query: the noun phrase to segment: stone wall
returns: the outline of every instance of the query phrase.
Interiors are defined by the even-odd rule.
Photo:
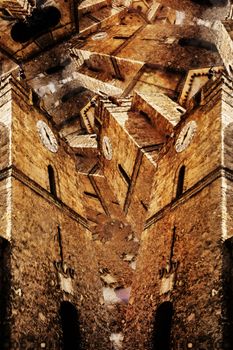
[[[172,137],[160,152],[158,160],[158,169],[156,173],[154,187],[156,191],[152,193],[151,199],[151,203],[148,214],[149,217],[157,212],[172,201],[176,199],[180,166],[185,166],[185,174],[183,188],[184,192],[190,190],[195,185],[202,180],[221,165],[221,118],[222,108],[221,95],[217,88],[214,92],[209,90],[209,93],[215,94],[215,98],[211,100],[209,96],[206,100],[204,99],[199,106],[191,109],[184,115],[183,119],[179,124],[175,130],[174,137]],[[188,129],[190,124],[192,137],[190,137],[189,142],[180,152],[179,145],[186,141],[182,136],[182,130]],[[211,133],[211,143],[209,138]],[[180,143],[179,137],[182,139]]]
[[[222,280],[223,258],[221,235],[221,181],[217,180],[194,196],[186,198],[184,203],[177,207],[166,211],[163,216],[159,219],[143,233],[140,252],[137,263],[137,269],[132,289],[130,304],[127,313],[127,323],[125,331],[125,349],[131,349],[133,344],[135,349],[142,350],[156,349],[148,339],[153,339],[153,335],[156,331],[155,326],[155,316],[157,307],[163,302],[168,301],[172,303],[174,311],[173,317],[172,340],[171,349],[228,349],[227,344],[223,345],[221,337],[224,317],[222,313],[222,307],[221,303],[223,296]]]
[[[57,198],[82,216],[84,212],[82,204],[82,193],[79,184],[79,176],[76,170],[76,161],[72,153],[63,141],[54,127],[46,117],[46,116],[32,106],[29,98],[23,99],[22,92],[17,89],[17,91],[12,90],[13,97],[12,102],[12,112],[13,118],[12,125],[12,163],[15,168],[46,191],[50,193],[50,188],[48,172],[48,166],[51,165],[54,169],[56,184]],[[56,139],[58,146],[57,152],[52,152],[47,148],[43,144],[38,131],[38,121],[42,121],[47,124],[52,131]]]
[[[74,304],[78,313],[81,338],[85,340],[83,345],[85,349],[94,349],[100,345],[107,350],[109,341],[107,335],[108,331],[106,313],[99,301],[101,294],[101,285],[98,276],[98,263],[96,255],[91,244],[91,234],[84,228],[60,209],[55,207],[51,199],[47,200],[36,193],[30,188],[13,179],[13,206],[14,210],[12,223],[11,258],[11,273],[12,277],[11,284],[11,332],[12,344],[11,349],[39,349],[43,348],[56,350],[61,348],[62,336],[59,313],[60,306],[62,301],[68,301]],[[60,229],[60,240],[58,233],[58,225]]]

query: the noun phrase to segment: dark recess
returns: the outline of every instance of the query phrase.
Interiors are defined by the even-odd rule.
[[[58,66],[54,66],[47,69],[45,71],[46,74],[51,75],[55,74],[63,70],[65,67],[61,65],[56,65]]]
[[[182,195],[183,191],[184,184],[185,170],[185,166],[183,166],[185,165],[181,166],[180,171],[179,169],[178,181],[177,185],[176,198],[178,198]]]
[[[213,43],[212,42],[197,38],[181,38],[180,40],[179,38],[178,44],[183,47],[195,47],[203,49],[214,52],[217,52],[217,49],[215,44]]]
[[[131,181],[130,178],[124,169],[121,165],[122,164],[118,164],[118,169],[120,173],[128,185],[130,185]]]
[[[31,16],[27,17],[26,21],[17,21],[12,28],[11,32],[11,36],[13,40],[20,43],[24,43],[41,35],[47,32],[54,27],[60,22],[61,17],[61,13],[55,6],[49,6],[44,8],[36,9],[33,11]]]
[[[48,165],[48,173],[49,179],[50,191],[52,196],[57,197],[56,184],[55,177],[55,173],[53,167],[50,165]]]
[[[0,349],[4,350],[11,349],[10,338],[10,325],[9,321],[10,303],[10,288],[11,284],[10,261],[10,254],[11,250],[10,243],[4,238],[0,237],[0,331]]]
[[[219,7],[226,6],[228,2],[228,0],[191,0],[192,2],[203,6],[210,7]]]
[[[229,238],[224,242],[223,247],[223,255],[222,274],[223,296],[223,303],[222,307],[223,313],[223,340],[221,345],[221,349],[228,350],[233,349],[233,239]]]
[[[77,95],[82,93],[86,91],[86,88],[85,88],[81,86],[79,87],[78,87],[68,92],[62,96],[61,101],[64,103],[71,99]]]
[[[61,323],[63,334],[63,350],[80,350],[80,337],[79,320],[78,313],[75,307],[72,303],[65,301],[61,303],[60,311]]]
[[[46,74],[51,75],[55,74],[62,71],[67,66],[71,63],[71,59],[69,58],[66,59],[66,60],[61,63],[54,66],[52,66],[46,69],[45,72]]]
[[[170,341],[172,322],[173,311],[173,307],[172,303],[167,301],[159,305],[156,312],[155,319],[154,327],[153,342],[153,350],[170,350],[171,348]]]

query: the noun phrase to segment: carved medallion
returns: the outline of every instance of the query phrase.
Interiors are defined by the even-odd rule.
[[[102,149],[104,156],[107,160],[111,160],[112,158],[112,146],[110,140],[107,136],[104,136],[103,138],[102,145]]]
[[[105,32],[99,32],[95,34],[90,38],[93,40],[102,40],[106,38],[107,37],[107,33]]]
[[[194,121],[189,121],[191,122],[187,123],[181,131],[175,145],[176,152],[181,152],[185,150],[189,145],[190,144],[195,133],[197,129],[197,123]]]
[[[49,127],[44,121],[40,120],[37,123],[37,128],[42,144],[50,151],[54,153],[56,153],[58,150],[58,144],[56,139],[52,131]]]

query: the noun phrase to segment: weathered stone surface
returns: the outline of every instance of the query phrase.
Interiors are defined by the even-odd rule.
[[[232,6],[228,1],[152,0],[135,0],[35,1],[0,1],[0,284],[0,349],[103,350],[183,350],[188,349],[229,350],[233,348],[232,263],[233,240],[232,205],[233,186],[232,135],[233,129],[231,60],[232,34]]]
[[[127,319],[125,331],[124,349],[130,349],[132,342],[137,349],[151,349],[151,343],[147,340],[153,337],[156,310],[159,304],[166,301],[172,302],[174,309],[171,349],[186,349],[189,342],[194,344],[195,348],[200,349],[206,341],[207,348],[222,348],[222,338],[224,323],[224,316],[221,301],[224,295],[223,280],[223,246],[221,240],[221,210],[220,201],[221,193],[220,189],[221,181],[217,180],[194,197],[189,199],[181,205],[166,213],[152,226],[144,232],[138,259],[136,272],[132,287],[130,306],[127,312]],[[167,277],[174,275],[175,283],[172,290],[168,289],[166,293],[160,293],[163,286],[163,280],[159,270],[170,264],[172,233],[175,226],[175,241],[172,259],[173,265],[173,273],[166,269]],[[195,319],[189,320],[191,313],[195,314]],[[213,288],[217,293],[212,294]]]

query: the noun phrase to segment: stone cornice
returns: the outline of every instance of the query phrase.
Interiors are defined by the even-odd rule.
[[[33,180],[31,179],[21,171],[15,167],[11,166],[0,171],[0,181],[12,176],[14,178],[19,181],[24,185],[46,200],[65,212],[70,217],[75,220],[88,230],[89,228],[88,221],[78,213],[71,208],[60,199],[53,196],[45,189],[38,184]]]
[[[162,208],[156,213],[146,220],[144,227],[144,230],[148,229],[149,227],[153,225],[159,220],[166,215],[167,211],[175,210],[176,208],[186,202],[192,197],[194,196],[201,191],[206,187],[218,179],[222,177],[223,177],[231,181],[233,181],[233,170],[226,168],[222,167],[218,167],[206,176],[204,177],[194,185],[182,194],[178,199],[174,199],[168,204]]]

